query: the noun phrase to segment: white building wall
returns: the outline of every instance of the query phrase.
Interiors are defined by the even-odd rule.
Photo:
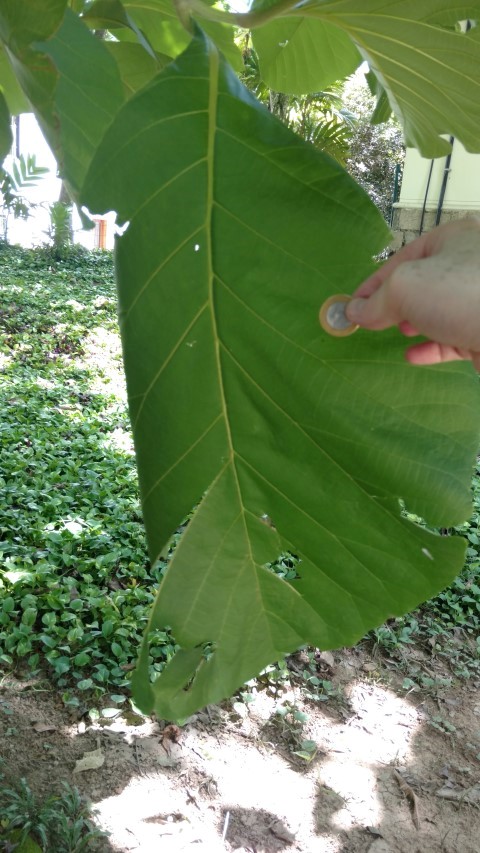
[[[400,198],[394,206],[393,217],[393,238],[390,248],[394,251],[414,239],[422,233],[430,230],[438,224],[473,215],[480,215],[480,154],[469,154],[458,140],[454,140],[451,158],[443,157],[432,160],[422,158],[415,149],[407,148]],[[442,186],[446,176],[445,193],[441,202]]]
[[[459,141],[454,140],[443,205],[444,210],[480,211],[480,155],[468,153]],[[421,157],[416,149],[407,148],[400,199],[397,206],[405,208],[422,208],[424,200],[432,161]],[[446,157],[433,160],[433,167],[427,199],[427,209],[437,208],[446,164]]]

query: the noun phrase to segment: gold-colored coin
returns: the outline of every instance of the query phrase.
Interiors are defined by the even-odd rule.
[[[319,315],[319,320],[322,327],[327,333],[333,336],[347,336],[353,334],[359,327],[358,325],[350,322],[346,316],[345,311],[346,306],[351,299],[350,295],[338,294],[328,298],[321,307]]]

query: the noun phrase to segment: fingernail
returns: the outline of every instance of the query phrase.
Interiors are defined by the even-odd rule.
[[[345,313],[348,319],[352,322],[359,324],[361,321],[362,316],[364,311],[364,307],[367,300],[362,298],[355,298],[350,301],[346,306]]]

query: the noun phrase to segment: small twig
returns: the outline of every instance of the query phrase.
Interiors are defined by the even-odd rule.
[[[228,810],[225,816],[224,824],[222,836],[222,842],[225,842],[227,832],[229,824],[230,817],[230,813]]]
[[[137,748],[137,739],[134,735],[133,740],[133,744],[132,742],[134,756],[137,767],[137,768],[139,775],[143,775],[140,766]]]
[[[185,788],[187,795],[187,802],[190,802],[194,804],[197,809],[201,811],[201,807],[199,805],[195,796],[192,791],[188,788]]]
[[[393,769],[393,775],[406,799],[408,800],[410,807],[413,823],[416,829],[420,830],[420,823],[418,814],[417,801],[416,795],[412,789],[397,770]]]
[[[196,755],[203,761],[205,761],[205,755],[198,751],[192,746],[191,745],[187,745],[187,748]]]

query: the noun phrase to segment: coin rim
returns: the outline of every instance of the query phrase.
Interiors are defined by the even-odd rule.
[[[341,302],[344,303],[348,303],[353,298],[349,295],[345,294],[337,294],[328,298],[322,305],[319,312],[319,322],[323,329],[331,336],[340,337],[348,336],[354,333],[359,327],[358,325],[353,323],[344,329],[342,330],[337,330],[328,323],[327,318],[327,314],[328,310],[332,304]]]

